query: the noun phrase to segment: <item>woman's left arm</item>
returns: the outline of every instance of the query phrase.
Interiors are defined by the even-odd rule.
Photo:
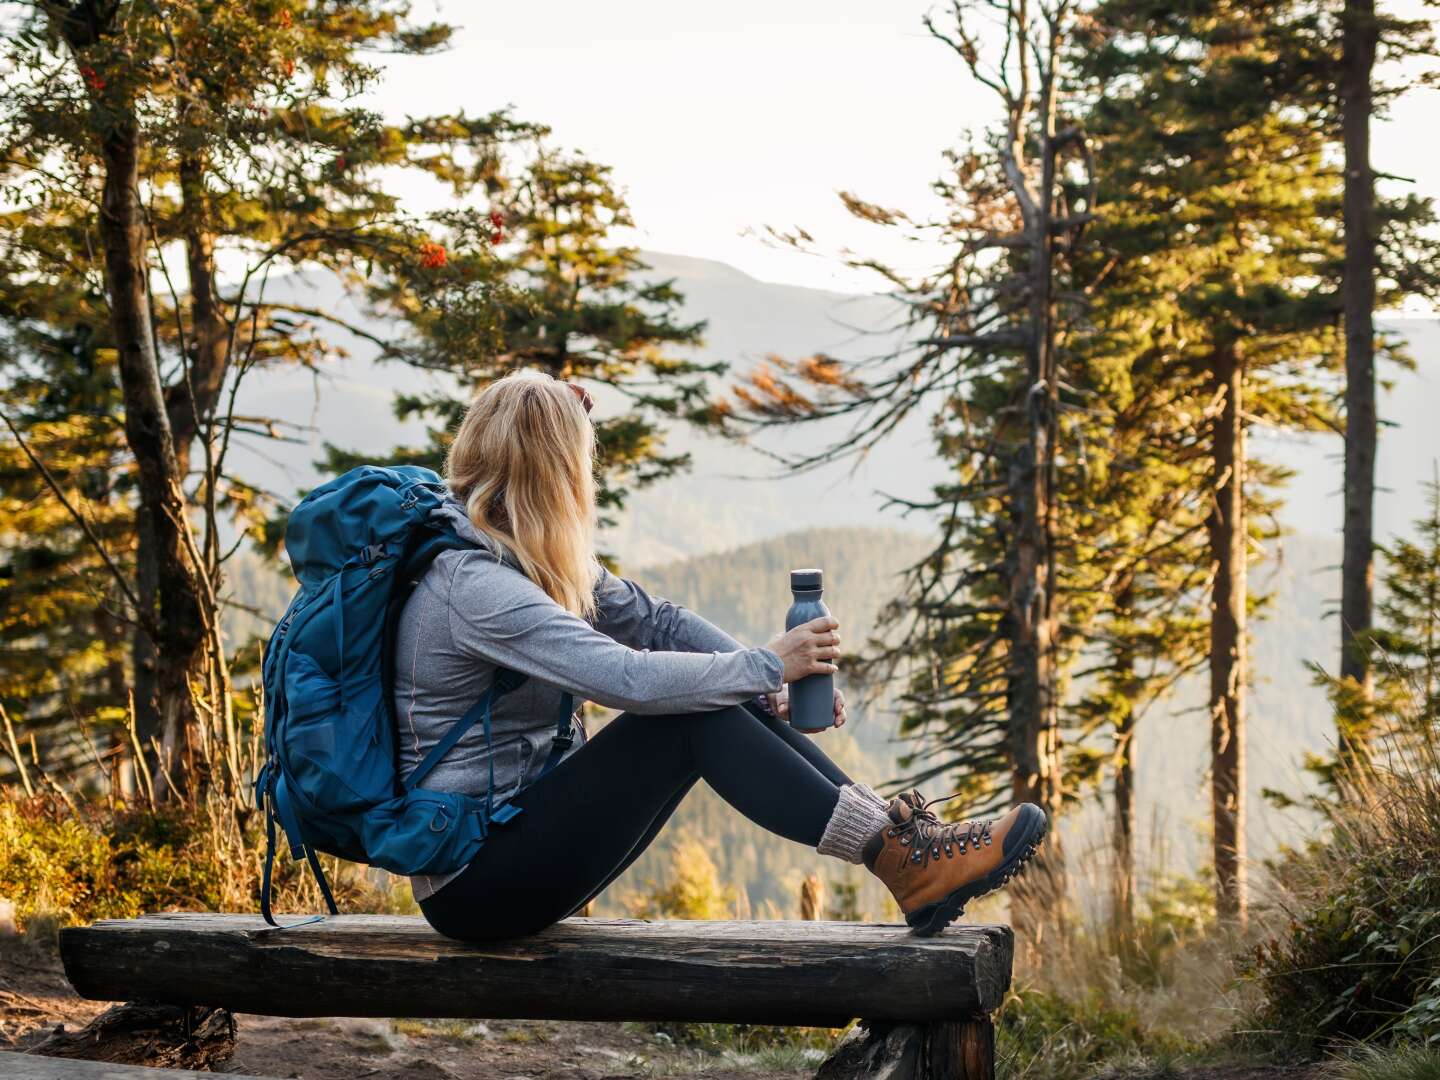
[[[663,599],[652,597],[639,585],[616,576],[601,568],[595,591],[597,606],[596,629],[630,648],[682,652],[734,652],[746,648],[728,633],[693,612]]]

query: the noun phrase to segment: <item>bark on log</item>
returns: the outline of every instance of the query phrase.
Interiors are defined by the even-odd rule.
[[[187,1005],[202,1004],[267,1015],[702,1021],[840,1026],[857,1017],[893,1021],[960,1020],[997,1008],[1010,981],[1013,940],[1009,927],[960,925],[932,939],[915,938],[901,926],[818,922],[659,922],[571,919],[527,939],[469,945],[442,938],[418,918],[346,915],[290,929],[268,930],[257,916],[178,913],[63,930],[60,944],[67,975],[81,996],[102,1000],[132,999]]]
[[[957,1021],[945,1021],[923,1024],[879,1022],[865,1022],[853,1029],[818,1070],[815,1080],[994,1080],[994,1029],[989,1017],[979,1016]]]
[[[217,1073],[186,1070],[161,1070],[147,1067],[70,1059],[60,1060],[25,1053],[0,1051],[0,1078],[7,1080],[213,1080]],[[225,1074],[229,1080],[267,1080],[267,1078],[236,1074]]]
[[[123,1004],[109,1009],[84,1028],[72,1032],[60,1027],[43,1042],[29,1049],[28,1054],[54,1058],[81,1059],[119,1064],[208,1070],[229,1060],[235,1049],[236,1027],[233,1017],[223,1009],[192,1005]]]

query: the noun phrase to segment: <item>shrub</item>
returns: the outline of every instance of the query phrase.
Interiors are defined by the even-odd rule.
[[[220,799],[197,808],[182,806],[150,808],[107,802],[76,802],[74,810],[56,799],[0,799],[0,895],[14,902],[20,927],[33,931],[164,910],[258,910],[258,877],[264,847],[256,814],[240,817]],[[338,900],[352,910],[390,912],[414,910],[407,891],[395,888],[390,876],[328,858],[324,861]],[[321,910],[321,899],[307,869],[291,861],[283,848],[276,863],[276,910]]]
[[[735,890],[721,885],[715,863],[703,844],[691,837],[679,842],[671,854],[671,881],[663,885],[651,880],[642,894],[629,897],[625,903],[633,917],[647,919],[693,919],[708,920],[733,918],[737,897]]]
[[[1391,748],[1384,766],[1368,765],[1341,783],[1346,797],[1333,808],[1331,839],[1289,859],[1278,871],[1289,890],[1285,903],[1288,916],[1280,931],[1256,950],[1251,967],[1265,996],[1263,1023],[1313,1041],[1407,1038],[1440,1042],[1440,742],[1430,728]]]
[[[997,1057],[1004,1075],[1018,1080],[1031,1077],[1058,1080],[1091,1076],[1099,1066],[1143,1062],[1172,1057],[1193,1049],[1192,1045],[1177,1036],[1148,1027],[1134,1010],[1106,1004],[1098,993],[1091,991],[1075,997],[1024,987],[1009,994],[997,1018]]]
[[[180,907],[211,908],[219,906],[220,876],[215,860],[197,857],[194,821],[81,804],[74,815],[63,804],[38,799],[0,802],[0,894],[14,901],[22,927],[38,915],[51,915],[63,924],[133,916],[143,911]]]

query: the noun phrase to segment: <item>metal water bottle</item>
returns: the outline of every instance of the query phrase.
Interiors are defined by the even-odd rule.
[[[789,717],[793,728],[812,731],[832,727],[834,723],[833,690],[833,674],[812,674],[789,685]],[[794,600],[786,616],[785,627],[787,631],[810,621],[831,614],[822,599],[823,570],[819,569],[796,569],[789,576]]]

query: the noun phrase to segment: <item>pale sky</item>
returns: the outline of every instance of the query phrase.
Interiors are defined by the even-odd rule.
[[[853,248],[915,266],[922,254],[895,247],[884,230],[854,222],[834,196],[841,189],[923,216],[938,205],[928,186],[941,170],[941,151],[991,114],[987,93],[969,81],[959,60],[924,32],[920,17],[934,6],[929,0],[735,0],[718,6],[661,0],[458,2],[437,4],[439,17],[462,27],[452,50],[436,57],[393,59],[376,106],[393,117],[459,109],[481,114],[510,103],[518,117],[550,125],[557,146],[578,149],[611,167],[628,196],[638,228],[632,241],[645,248],[721,260],[764,280],[850,290],[874,288],[876,284],[826,260],[775,249],[755,234],[765,226],[803,226],[829,249]],[[1374,133],[1376,169],[1414,179],[1419,192],[1440,196],[1440,91],[1417,90]],[[1420,0],[1406,0],[1387,9],[1419,8]]]

